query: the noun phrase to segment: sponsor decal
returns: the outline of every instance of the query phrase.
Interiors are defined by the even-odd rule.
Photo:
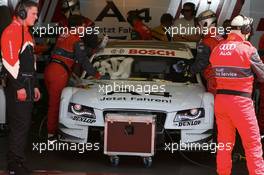
[[[214,72],[217,77],[221,77],[234,78],[238,78],[249,77],[253,75],[251,69],[249,68],[245,68],[229,67],[213,67]]]
[[[138,97],[129,97],[131,98],[123,97],[104,97],[100,98],[100,101],[136,101],[141,102],[139,101],[144,102],[151,102],[166,103],[171,103],[173,102],[169,99],[164,99],[154,98]]]
[[[200,125],[201,124],[201,120],[197,120],[193,121],[189,121],[175,122],[175,125],[179,127],[186,126],[193,126]]]
[[[172,50],[161,50],[157,49],[159,50],[149,49],[129,49],[128,54],[135,55],[150,55],[154,56],[152,55],[156,56],[154,55],[159,56],[170,56],[175,57],[176,55],[176,51]]]
[[[222,44],[219,46],[220,52],[221,50],[220,55],[227,56],[233,55],[232,54],[232,52],[230,52],[236,48],[236,45],[234,44]]]
[[[72,116],[72,120],[73,120],[86,123],[91,123],[89,124],[94,123],[96,122],[96,119],[82,116]]]
[[[217,71],[215,73],[217,77],[237,77],[237,73],[233,72],[225,72],[225,69],[223,68],[218,68],[214,69]]]
[[[226,51],[233,50],[237,47],[236,46],[235,44],[221,44],[219,47],[221,51]]]
[[[234,77],[238,77],[237,73],[231,72],[216,72],[216,76],[219,77],[231,77],[229,78]]]
[[[125,50],[123,49],[112,49],[111,52],[111,54],[124,54],[125,52]]]

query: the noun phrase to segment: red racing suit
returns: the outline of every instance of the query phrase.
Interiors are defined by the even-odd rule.
[[[248,42],[243,40],[240,36],[234,33],[229,34],[227,39],[217,46],[215,48],[211,54],[210,61],[216,80],[215,113],[218,132],[218,143],[225,146],[217,150],[217,172],[221,175],[227,175],[231,174],[232,162],[231,158],[232,150],[235,142],[236,128],[241,137],[247,161],[247,165],[250,175],[264,174],[264,165],[261,141],[258,124],[256,118],[253,103],[251,99],[251,95],[253,87],[253,82],[254,78],[253,73],[255,73],[260,81],[264,81],[264,65],[260,59],[256,49]]]
[[[193,74],[195,74],[203,71],[203,74],[205,78],[207,81],[207,91],[213,93],[211,94],[215,94],[215,86],[216,86],[214,77],[213,76],[211,66],[209,62],[210,54],[215,47],[222,41],[224,40],[222,36],[221,35],[217,35],[215,36],[211,34],[209,34],[205,36],[204,37],[198,45],[197,48],[197,53],[194,64],[193,63],[189,71]]]
[[[45,83],[48,91],[49,96],[48,109],[48,119],[47,126],[49,134],[57,134],[59,109],[60,99],[61,93],[63,89],[67,84],[72,71],[73,65],[75,62],[79,63],[82,67],[88,74],[93,76],[96,75],[96,70],[92,66],[89,61],[88,53],[89,53],[78,35],[66,34],[68,35],[61,35],[58,39],[54,50],[52,56],[51,62],[46,68],[44,74]]]
[[[260,102],[259,106],[258,121],[260,129],[261,134],[264,134],[264,83],[260,83],[259,85],[260,93]],[[263,34],[259,42],[259,53],[262,61],[264,62],[264,34]]]
[[[151,30],[148,26],[144,24],[141,18],[136,14],[130,13],[132,14],[128,14],[127,20],[133,28],[133,31],[131,37],[132,39],[143,40],[150,40],[152,39],[152,35]],[[137,36],[132,36],[135,35]]]

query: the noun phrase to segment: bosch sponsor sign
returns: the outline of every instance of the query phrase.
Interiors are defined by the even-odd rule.
[[[129,55],[144,55],[159,56],[175,57],[176,56],[176,52],[173,50],[162,50],[146,49],[129,49],[128,52]]]
[[[109,48],[105,48],[103,52],[104,55],[133,55],[150,56],[154,56],[171,57],[178,57],[176,56],[180,54],[178,52],[174,50],[162,49],[157,49],[139,48],[124,48],[120,49],[116,48],[113,49]]]

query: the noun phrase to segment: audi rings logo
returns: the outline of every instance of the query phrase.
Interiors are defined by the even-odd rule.
[[[236,46],[235,44],[221,44],[219,47],[221,51],[226,51],[233,50],[237,47]]]

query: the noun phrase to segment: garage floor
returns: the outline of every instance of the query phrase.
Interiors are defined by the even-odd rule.
[[[188,153],[184,154],[191,160],[187,160],[179,153],[171,154],[167,152],[157,152],[154,158],[152,168],[145,168],[141,158],[137,157],[120,157],[120,165],[117,167],[112,167],[107,156],[103,156],[102,151],[94,152],[90,152],[82,154],[78,154],[77,152],[45,152],[41,154],[35,151],[31,151],[33,147],[31,143],[28,147],[28,162],[31,168],[35,170],[35,175],[40,174],[51,175],[55,174],[78,175],[124,175],[134,174],[137,175],[171,175],[169,174],[178,175],[195,175],[199,174],[204,175],[215,175],[215,160],[214,155],[207,153]],[[1,147],[0,152],[0,171],[0,175],[5,175],[4,171],[6,166],[5,158],[5,154],[7,146],[7,137],[0,137],[0,143]],[[247,173],[245,162],[238,162],[233,164],[233,175],[242,175]],[[189,161],[195,161],[195,164]],[[197,165],[198,163],[202,165]]]

